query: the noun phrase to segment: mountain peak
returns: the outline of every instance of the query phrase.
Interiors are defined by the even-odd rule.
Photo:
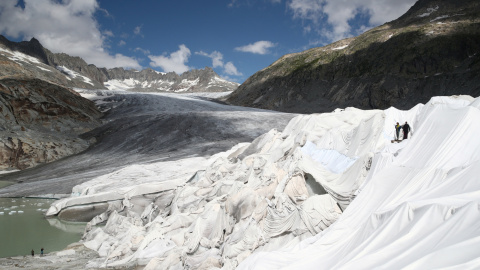
[[[42,62],[46,64],[48,64],[48,58],[44,48],[37,39],[33,38],[29,41],[15,42],[13,42],[9,40],[3,36],[0,35],[0,43],[4,45],[8,48],[13,51],[18,51],[27,55],[33,56],[34,57],[38,59]]]
[[[29,42],[30,42],[30,44],[37,46],[41,46],[43,47],[39,41],[34,37],[32,37]]]
[[[429,23],[449,18],[451,19],[461,15],[463,18],[468,17],[478,18],[479,12],[479,4],[477,1],[467,0],[419,0],[403,15],[390,23],[394,27],[406,27],[413,24],[422,24]]]

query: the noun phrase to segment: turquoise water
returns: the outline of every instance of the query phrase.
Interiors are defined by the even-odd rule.
[[[36,254],[40,254],[40,250],[43,246],[45,253],[62,250],[71,243],[79,241],[83,233],[86,223],[77,223],[63,222],[57,219],[45,219],[44,214],[54,200],[50,199],[10,198],[0,198],[0,257],[4,257],[24,255],[30,255],[32,248]]]

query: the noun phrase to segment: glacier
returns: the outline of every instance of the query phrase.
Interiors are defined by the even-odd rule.
[[[480,130],[478,122],[480,100],[462,97],[437,97],[431,99],[426,105],[409,112],[417,115],[413,122],[416,129],[413,137],[401,143],[401,147],[394,150],[389,147],[375,154],[370,172],[356,197],[338,220],[329,228],[297,245],[270,252],[258,252],[242,262],[239,269],[370,269],[375,268],[390,269],[476,269],[480,267],[480,260],[476,251],[479,246],[479,184],[478,180],[480,151],[480,141],[477,134]]]
[[[178,160],[133,164],[75,186],[71,196],[55,202],[47,212],[50,216],[69,209],[102,202],[108,204],[108,209],[91,220],[87,227],[81,243],[98,253],[100,257],[89,261],[86,268],[143,266],[147,269],[323,269],[423,269],[428,268],[475,269],[480,267],[480,258],[477,253],[480,246],[480,183],[477,178],[480,173],[480,99],[467,96],[433,97],[427,104],[420,104],[407,111],[391,108],[383,110],[338,109],[330,113],[295,116],[282,131],[273,129],[249,143],[241,143],[228,150],[209,157],[189,157]],[[406,121],[413,127],[410,139],[392,143],[395,123]],[[94,226],[106,221],[105,227]]]

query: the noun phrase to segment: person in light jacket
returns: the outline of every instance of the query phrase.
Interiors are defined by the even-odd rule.
[[[401,125],[400,127],[399,122],[397,122],[395,126],[396,135],[395,140],[399,140],[399,136],[401,128]]]

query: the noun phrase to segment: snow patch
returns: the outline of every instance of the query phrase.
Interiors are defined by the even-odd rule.
[[[460,14],[446,15],[440,16],[430,21],[431,22],[432,22],[443,19],[451,17],[462,16],[466,14],[464,13]],[[451,22],[454,23],[458,23],[456,22]]]
[[[143,81],[136,80],[132,78],[128,78],[130,79],[118,80],[116,79],[105,82],[104,85],[107,89],[112,90],[116,90],[127,91],[138,87],[139,88],[150,88],[155,84],[160,84],[161,86],[156,88],[159,90],[163,91],[167,91],[171,88],[170,87],[175,83],[171,81],[158,80],[150,81]]]
[[[44,71],[51,72],[51,70],[44,68],[40,66],[35,66],[38,68]]]
[[[181,87],[178,89],[173,90],[176,92],[184,92],[190,90],[191,88],[199,83],[199,78],[194,79],[196,80],[192,80],[184,79],[182,80],[178,87]]]
[[[37,58],[27,55],[17,51],[11,51],[0,47],[0,52],[2,52],[2,54],[11,60],[20,64],[22,64],[18,62],[24,62],[36,64],[42,64]]]
[[[438,4],[435,8],[427,8],[427,12],[426,12],[422,14],[418,15],[418,17],[425,17],[429,16],[434,12],[436,12],[439,8]]]
[[[445,19],[445,18],[449,18],[451,16],[447,15],[443,15],[443,16],[436,17],[435,19],[430,20],[430,22],[434,22],[435,21]]]
[[[332,48],[332,50],[340,50],[344,49],[348,47],[348,45],[345,45],[343,46]]]
[[[228,81],[218,76],[213,76],[215,77],[212,77],[208,84],[207,88],[209,87],[221,85],[231,85],[237,87],[240,85],[237,83]]]
[[[19,171],[21,170],[13,169],[11,170],[0,170],[0,175],[5,174],[7,174]]]
[[[84,82],[89,84],[93,86],[94,85],[91,80],[91,79],[76,72],[71,70],[64,66],[57,66],[56,68],[62,72],[68,75],[67,79],[68,78],[74,78],[78,77],[82,79],[83,79]]]

